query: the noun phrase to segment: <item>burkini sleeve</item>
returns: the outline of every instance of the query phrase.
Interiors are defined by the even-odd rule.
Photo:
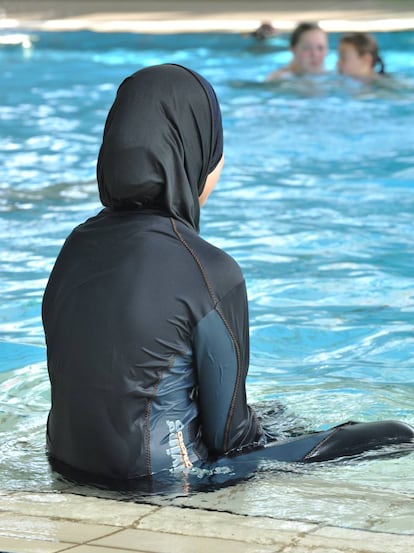
[[[194,336],[194,348],[198,379],[198,395],[202,438],[211,455],[221,455],[238,448],[264,442],[263,432],[254,411],[246,403],[246,381],[249,359],[249,331],[247,298],[244,280],[234,288],[198,323]]]

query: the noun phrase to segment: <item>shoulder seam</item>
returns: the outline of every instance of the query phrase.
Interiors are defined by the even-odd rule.
[[[213,288],[209,280],[208,275],[205,269],[200,260],[194,251],[186,241],[177,228],[175,220],[172,218],[170,218],[173,230],[178,239],[191,255],[196,263],[202,275],[204,280],[210,296],[213,300],[214,308],[216,308],[218,303],[218,299],[214,292]]]

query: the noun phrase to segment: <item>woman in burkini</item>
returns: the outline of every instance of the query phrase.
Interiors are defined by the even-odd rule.
[[[166,471],[179,471],[244,446],[264,444],[266,438],[253,410],[247,405],[245,385],[249,359],[249,333],[246,288],[240,268],[230,256],[199,237],[200,206],[204,204],[219,177],[223,164],[223,140],[220,108],[211,85],[198,74],[181,66],[166,64],[140,70],[123,81],[107,117],[97,167],[100,198],[105,208],[72,231],[58,256],[44,294],[43,313],[52,396],[47,432],[48,454],[53,466],[64,473],[73,469],[89,476],[125,481]]]
[[[305,75],[316,75],[324,72],[324,65],[326,56],[328,52],[328,42],[326,32],[320,28],[319,24],[306,22],[298,25],[293,32],[290,38],[290,49],[293,55],[292,59],[288,65],[269,74],[266,80],[276,80],[282,77],[294,75],[300,76]]]
[[[370,34],[359,32],[343,35],[339,41],[337,69],[340,74],[352,77],[361,80],[370,81],[384,75],[385,71],[384,63],[379,53],[378,43],[374,37]]]

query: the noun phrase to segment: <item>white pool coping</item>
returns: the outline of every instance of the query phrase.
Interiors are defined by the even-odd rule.
[[[67,491],[38,493],[4,490],[0,485],[0,551],[11,553],[51,553],[69,550],[74,553],[120,553],[124,552],[161,553],[348,553],[407,553],[414,550],[414,507],[413,512],[413,534],[384,533],[330,526],[324,524],[263,517],[241,516],[219,511],[133,503],[80,495]],[[130,0],[115,3],[72,0],[68,2],[27,0],[18,2],[4,1],[0,4],[0,33],[7,38],[11,31],[17,34],[23,29],[44,30],[75,30],[147,32],[152,33],[221,31],[232,32],[251,32],[263,21],[271,21],[280,31],[289,31],[299,21],[308,20],[317,21],[328,31],[386,31],[414,29],[414,2],[395,2],[379,2],[383,7],[371,7],[376,2],[347,2],[348,7],[340,10],[330,7],[336,3],[320,1],[249,2],[142,2]],[[104,5],[108,8],[103,11],[95,11]]]
[[[326,31],[384,31],[414,29],[414,3],[407,0],[381,1],[353,0],[339,3],[326,0],[295,0],[250,2],[244,1],[204,1],[200,0],[171,2],[122,0],[116,2],[91,0],[28,0],[10,1],[3,0],[0,5],[0,29],[27,28],[42,30],[80,30],[85,29],[102,32],[109,31],[156,33],[219,31],[236,32],[249,32],[255,29],[264,21],[272,22],[275,27],[282,31],[289,31],[300,21],[318,21]]]

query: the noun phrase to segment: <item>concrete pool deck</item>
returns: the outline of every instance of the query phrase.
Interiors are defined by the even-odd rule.
[[[226,512],[174,506],[160,506],[78,495],[75,488],[67,487],[58,492],[25,492],[0,489],[0,551],[14,553],[52,553],[62,551],[77,553],[120,553],[124,552],[161,553],[314,553],[406,553],[414,550],[414,506],[412,521],[413,534],[384,533],[330,526],[325,524],[273,518],[234,515]],[[247,32],[253,30],[263,21],[271,21],[280,30],[289,30],[300,20],[318,20],[327,31],[361,30],[380,31],[414,29],[414,2],[406,1],[303,1],[261,2],[223,1],[163,2],[70,0],[40,1],[0,0],[0,32],[22,29],[45,30],[90,29],[100,31],[167,32],[196,31],[216,31]]]

